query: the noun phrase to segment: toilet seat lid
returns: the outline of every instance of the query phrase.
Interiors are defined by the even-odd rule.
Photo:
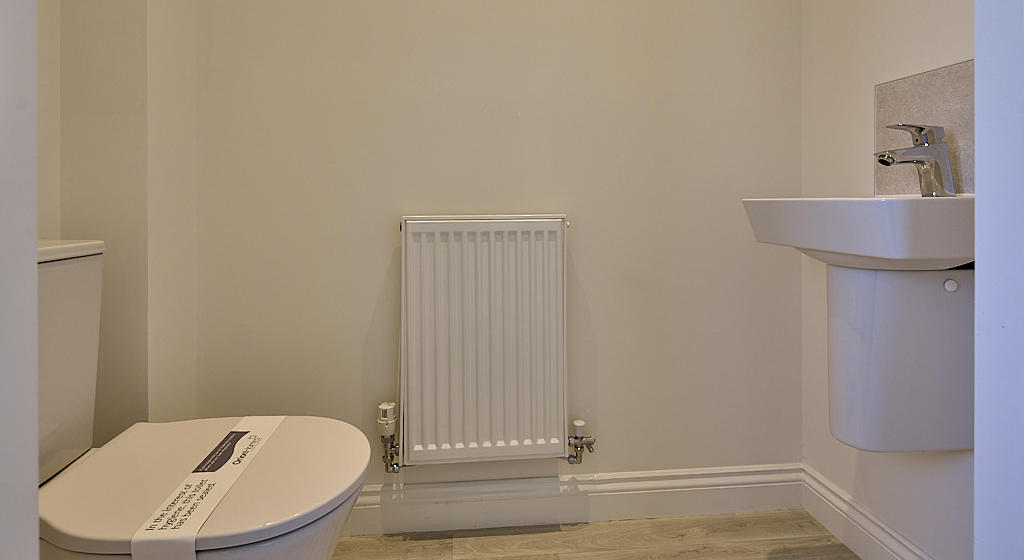
[[[240,417],[203,419],[166,423],[138,423],[70,467],[39,489],[40,538],[66,550],[98,554],[130,554],[132,535],[180,483],[238,422]],[[360,430],[342,421],[316,417],[287,416],[199,530],[196,540],[196,551],[239,546],[272,538],[305,526],[334,509],[361,489],[370,459],[370,444]]]

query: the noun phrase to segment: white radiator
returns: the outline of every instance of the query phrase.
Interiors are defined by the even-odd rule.
[[[406,465],[566,456],[565,261],[566,215],[537,215],[533,216],[435,216],[402,218],[403,258],[401,361],[401,463]]]

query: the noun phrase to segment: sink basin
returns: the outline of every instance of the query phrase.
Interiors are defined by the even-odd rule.
[[[897,196],[870,198],[786,198],[744,199],[743,203],[757,240],[764,243],[791,246],[811,257],[832,265],[854,268],[885,270],[938,270],[952,268],[974,261],[974,197],[969,195],[944,198],[928,198],[917,196]]]

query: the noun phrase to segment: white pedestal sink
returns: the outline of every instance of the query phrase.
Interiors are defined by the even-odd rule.
[[[973,444],[973,266],[974,256],[974,196],[935,198],[898,196],[881,198],[805,198],[747,199],[743,201],[756,238],[761,242],[790,246],[828,265],[829,418],[831,431],[838,440],[867,451],[927,451],[969,449]]]

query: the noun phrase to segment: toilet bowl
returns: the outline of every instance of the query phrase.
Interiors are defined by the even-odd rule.
[[[365,477],[370,457],[370,445],[362,432],[347,423],[327,418],[290,416],[283,420],[194,537],[197,560],[275,560],[286,559],[325,560],[330,559],[342,526],[352,508]],[[165,423],[139,423],[81,459],[39,488],[40,560],[112,560],[131,557],[132,537],[163,502],[238,422],[240,418],[214,418]]]
[[[370,444],[360,430],[339,420],[307,416],[218,418],[135,424],[98,449],[92,449],[104,242],[98,241],[40,241],[38,253],[39,335],[39,503],[41,560],[111,560],[132,558],[133,540],[143,536],[136,544],[136,559],[157,560],[329,560],[338,536],[362,486],[370,459]],[[187,483],[206,492],[179,493]],[[158,532],[149,533],[157,519],[164,520]],[[170,541],[174,552],[165,551]]]

